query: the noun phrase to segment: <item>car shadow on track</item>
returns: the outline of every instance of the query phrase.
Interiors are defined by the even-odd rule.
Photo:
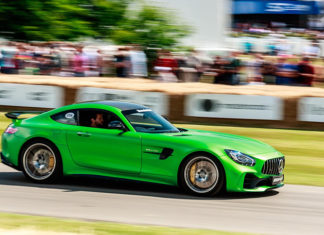
[[[277,195],[279,192],[274,190],[261,193],[228,193],[220,195],[216,197],[198,197],[185,194],[180,188],[164,185],[134,181],[119,179],[114,179],[105,177],[87,176],[75,176],[65,177],[59,182],[55,184],[39,184],[33,183],[26,179],[22,173],[17,171],[3,172],[0,171],[0,185],[6,185],[26,187],[31,187],[46,188],[59,189],[68,192],[85,191],[89,192],[106,193],[133,195],[178,199],[211,200],[229,200],[240,199],[261,198],[273,196]]]

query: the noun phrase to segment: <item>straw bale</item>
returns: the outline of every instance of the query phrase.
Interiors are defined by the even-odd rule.
[[[171,120],[195,122],[218,123],[263,126],[290,127],[311,128],[312,125],[315,129],[324,129],[324,125],[320,123],[297,122],[297,103],[299,98],[304,97],[324,97],[324,89],[316,87],[281,86],[271,85],[247,85],[233,86],[204,83],[164,83],[148,79],[101,77],[67,77],[45,76],[23,75],[0,75],[0,83],[12,83],[27,84],[60,86],[65,89],[65,99],[64,104],[70,104],[75,102],[76,93],[79,87],[92,87],[129,90],[146,91],[163,92],[170,95],[170,108],[169,117]],[[193,93],[222,94],[251,95],[260,95],[280,97],[284,99],[284,117],[282,121],[248,120],[204,118],[188,117],[184,116],[184,104],[185,96]],[[13,107],[7,107],[3,106],[4,109],[16,109]]]
[[[274,85],[247,85],[233,86],[204,83],[165,83],[147,79],[132,79],[104,77],[67,77],[45,76],[23,75],[0,75],[0,82],[7,83],[33,84],[40,85],[49,85],[60,86],[68,88],[76,88],[88,86],[89,87],[97,87],[113,89],[138,90],[139,91],[149,91],[164,92],[168,94],[181,95],[196,93],[225,94],[252,95],[262,95],[275,96],[285,98],[312,97],[324,97],[324,89],[315,87],[278,86]]]

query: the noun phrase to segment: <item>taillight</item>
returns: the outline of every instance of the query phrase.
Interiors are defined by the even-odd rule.
[[[17,132],[18,130],[18,128],[13,128],[15,127],[8,126],[8,127],[5,131],[5,133],[9,134],[13,134]]]

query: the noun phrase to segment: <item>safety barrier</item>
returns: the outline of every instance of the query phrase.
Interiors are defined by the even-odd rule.
[[[283,97],[264,95],[213,94],[204,93],[182,94],[170,94],[162,92],[152,91],[142,91],[115,89],[98,87],[77,87],[29,84],[5,83],[0,83],[0,108],[2,111],[11,110],[46,110],[77,102],[81,102],[93,100],[115,100],[138,103],[148,106],[162,115],[167,116],[170,120],[180,122],[193,122],[213,124],[226,124],[265,127],[294,128],[301,128],[319,130],[324,130],[324,97]]]

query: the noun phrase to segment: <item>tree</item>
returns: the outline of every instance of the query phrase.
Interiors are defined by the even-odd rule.
[[[110,33],[112,28],[118,24],[123,18],[128,5],[128,0],[9,0],[0,0],[0,35],[2,36],[20,40],[73,40],[82,36],[101,37],[107,37]]]
[[[140,10],[129,10],[129,4],[137,0],[0,0],[0,36],[11,39],[18,40],[54,41],[55,40],[76,40],[82,37],[88,37],[104,39],[109,39],[120,44],[139,44],[146,47],[159,47],[168,48],[177,44],[181,38],[189,34],[190,30],[188,26],[172,23],[176,21],[174,16],[162,8],[146,5]]]

